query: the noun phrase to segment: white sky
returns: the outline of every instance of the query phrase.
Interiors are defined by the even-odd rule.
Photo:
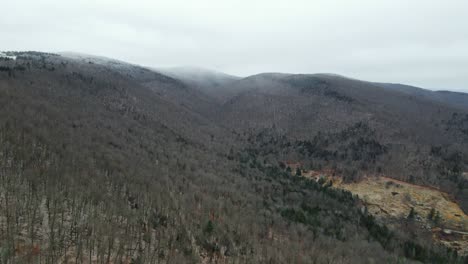
[[[263,72],[315,73],[320,72],[335,73],[370,81],[397,82],[435,89],[462,90],[468,92],[468,0],[303,0],[276,1],[272,0],[172,0],[168,1],[116,0],[0,0],[0,50],[34,50],[55,52],[74,51],[110,57],[148,66],[158,67],[191,65],[204,67],[242,76]]]

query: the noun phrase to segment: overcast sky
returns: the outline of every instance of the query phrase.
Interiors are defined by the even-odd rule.
[[[394,82],[410,84],[432,89],[462,90],[468,92],[468,0],[303,0],[276,1],[272,0],[174,0],[166,1],[150,0],[146,1],[92,0],[87,1],[47,0],[11,0],[1,2],[0,29],[0,50],[74,51],[110,57],[148,66],[162,67],[169,66],[200,66],[242,76],[263,72],[315,73],[320,72],[335,73],[371,81]]]

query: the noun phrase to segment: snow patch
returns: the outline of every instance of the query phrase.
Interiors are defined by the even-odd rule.
[[[10,56],[4,53],[5,52],[0,52],[0,58],[5,58],[9,59],[16,60],[17,57],[15,56]]]

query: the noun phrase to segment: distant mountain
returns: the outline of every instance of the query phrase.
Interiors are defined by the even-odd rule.
[[[445,91],[436,91],[437,96],[441,102],[445,102],[463,109],[468,111],[468,94],[466,93],[459,92]]]
[[[401,84],[381,83],[375,83],[382,87],[399,91],[405,93],[409,95],[420,97],[450,105],[460,108],[464,110],[468,110],[468,94],[460,92],[444,91],[432,91],[412,86],[405,85]]]
[[[224,73],[201,68],[193,67],[174,67],[172,68],[159,68],[155,69],[156,71],[171,77],[178,79],[196,89],[206,94],[211,96],[216,99],[221,99],[224,92],[226,92],[224,88],[231,83],[242,78],[230,75]]]

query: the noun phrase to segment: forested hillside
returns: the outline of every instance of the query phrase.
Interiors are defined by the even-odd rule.
[[[331,169],[348,181],[358,181],[364,175],[381,174],[410,182],[436,187],[451,193],[456,201],[467,211],[468,115],[458,99],[455,103],[417,96],[379,85],[328,75],[263,74],[244,78],[204,73],[202,82],[199,76],[164,73],[123,62],[89,56],[32,52],[8,52],[13,58],[0,58],[0,263],[381,263],[466,263],[467,258],[435,242],[425,232],[392,229],[372,216],[358,197],[347,191],[335,188],[329,183],[305,178],[278,163],[285,160],[300,162],[304,168],[318,170]],[[401,222],[411,227],[414,223],[409,219]]]
[[[232,84],[232,89],[238,93],[226,102],[218,120],[235,129],[255,131],[251,133],[261,134],[263,130],[272,130],[285,136],[301,148],[293,147],[290,154],[294,158],[298,150],[307,156],[301,159],[325,166],[351,170],[357,175],[381,173],[403,180],[436,187],[453,194],[465,210],[468,210],[468,199],[467,179],[462,174],[468,170],[468,151],[467,122],[468,112],[457,106],[467,97],[459,97],[457,102],[442,103],[438,92],[424,91],[425,96],[415,96],[411,90],[402,92],[398,89],[383,88],[379,85],[332,75],[305,75],[263,74],[249,77]]]

